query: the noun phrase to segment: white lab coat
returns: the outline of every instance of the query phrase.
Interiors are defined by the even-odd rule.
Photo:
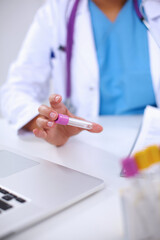
[[[21,128],[38,114],[38,108],[49,95],[49,81],[52,75],[54,92],[60,94],[65,98],[65,89],[66,56],[65,52],[59,50],[59,46],[66,46],[66,26],[74,1],[75,0],[48,0],[42,8],[38,12],[30,29],[17,59],[10,69],[8,79],[1,90],[1,105],[2,113],[17,130]],[[87,0],[81,0],[77,13],[76,18],[74,34],[74,40],[71,75],[72,77],[72,101],[77,109],[77,115],[91,119],[99,114],[99,73],[90,17]],[[151,70],[155,95],[158,107],[160,104],[160,50],[150,34],[148,33],[149,48],[150,56]],[[146,5],[146,11],[150,20],[154,34],[160,36],[160,3],[153,5]],[[50,55],[51,48],[55,52],[55,57],[51,62]]]

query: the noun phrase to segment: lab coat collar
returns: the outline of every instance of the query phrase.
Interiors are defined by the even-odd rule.
[[[156,19],[160,17],[160,0],[152,0],[146,1],[148,0],[143,0],[141,5],[142,9],[144,9],[146,15],[148,20],[152,20]]]
[[[89,11],[88,6],[88,0],[80,0],[79,5],[77,10],[76,15],[83,14],[88,11]],[[75,0],[69,0],[69,2],[67,10],[67,16],[68,20],[71,13],[73,6],[75,2]]]
[[[88,6],[88,0],[81,0],[79,4],[80,4],[80,8],[79,6],[77,13],[78,14],[85,13],[83,12],[89,11]]]
[[[93,35],[92,26],[88,4],[88,0],[81,0],[79,4],[80,4],[78,8],[75,27],[75,32],[74,36],[76,37],[75,41],[79,41],[79,45],[77,46],[81,46],[81,55],[83,56],[84,62],[89,70],[92,77],[93,78],[97,79],[99,78],[98,74],[98,65],[96,51],[94,39]]]

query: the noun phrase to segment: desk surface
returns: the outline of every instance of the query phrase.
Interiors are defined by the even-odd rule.
[[[122,215],[121,208],[121,204],[119,196],[119,190],[126,184],[126,179],[120,178],[119,174],[120,170],[120,159],[124,157],[129,153],[141,124],[142,116],[119,116],[117,117],[110,116],[106,117],[101,117],[96,120],[98,122],[104,127],[104,131],[99,134],[92,134],[85,131],[69,140],[65,146],[57,148],[37,138],[30,134],[26,136],[17,136],[12,128],[8,125],[4,119],[0,119],[0,144],[1,148],[10,148],[17,152],[28,153],[32,156],[43,158],[91,175],[104,179],[106,185],[105,189],[72,206],[58,214],[29,229],[6,239],[19,240],[24,240],[28,239],[37,240],[48,240],[52,239],[59,240],[111,240],[120,240],[124,239]],[[94,161],[86,156],[86,158],[80,161],[75,158],[76,154],[85,149],[90,150],[92,145],[93,146],[106,152],[106,158],[102,159],[98,158]]]

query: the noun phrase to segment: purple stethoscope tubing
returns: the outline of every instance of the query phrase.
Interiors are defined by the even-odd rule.
[[[68,22],[67,27],[67,35],[66,52],[66,99],[69,100],[65,102],[68,102],[68,106],[67,107],[69,108],[71,93],[71,60],[72,56],[73,42],[73,38],[74,30],[75,20],[76,14],[80,0],[75,0],[75,2],[72,9]],[[140,19],[142,21],[144,20],[143,16],[140,11],[139,8],[138,4],[138,0],[133,0],[134,7],[137,15]]]
[[[138,0],[133,0],[134,7],[137,15],[140,19],[142,22],[144,19],[144,18],[142,14],[139,9],[138,2]]]
[[[76,0],[73,6],[73,8],[70,15],[67,27],[67,37],[66,52],[66,56],[67,60],[66,63],[67,70],[66,75],[67,73],[66,90],[66,97],[69,98],[70,98],[71,94],[71,61],[72,53],[73,39],[74,27],[76,14],[79,2],[80,2],[80,0]]]

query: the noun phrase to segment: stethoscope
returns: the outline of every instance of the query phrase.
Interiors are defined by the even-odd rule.
[[[73,39],[75,20],[76,14],[78,7],[79,4],[81,0],[75,0],[75,2],[73,5],[73,7],[68,21],[67,28],[67,34],[66,53],[66,98],[64,102],[64,103],[69,110],[70,111],[73,113],[77,112],[76,111],[76,109],[74,106],[71,101],[71,63],[73,44]],[[138,0],[133,0],[134,7],[137,15],[139,18],[144,24],[149,31],[149,26],[147,22],[143,16],[139,9],[138,2]]]

